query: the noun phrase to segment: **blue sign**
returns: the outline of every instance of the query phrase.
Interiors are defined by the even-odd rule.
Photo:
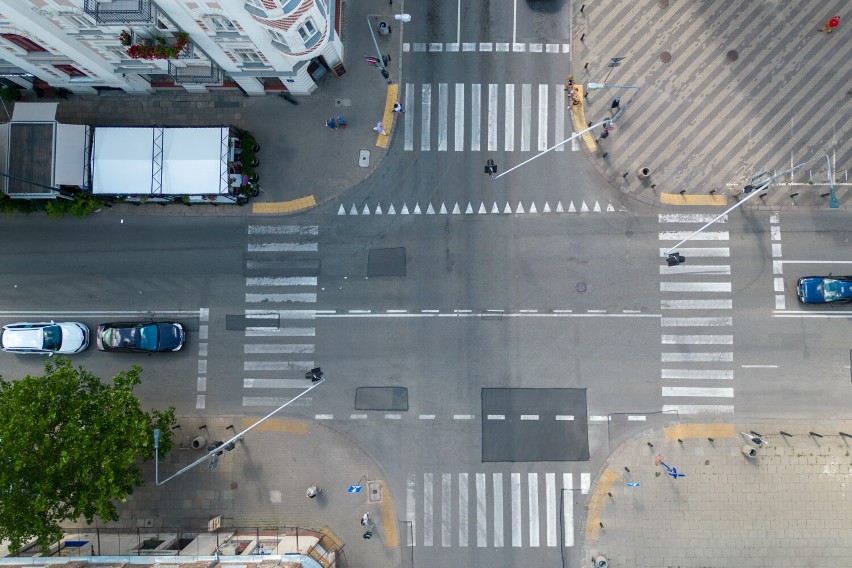
[[[348,487],[348,493],[360,493],[362,486],[360,485],[353,485]]]
[[[628,482],[626,485],[629,487],[639,487],[640,485],[640,483],[636,482]]]

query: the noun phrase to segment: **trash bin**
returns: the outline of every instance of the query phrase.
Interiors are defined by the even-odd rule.
[[[741,446],[741,452],[748,458],[753,458],[751,459],[757,458],[758,454],[757,448],[752,446],[746,445]]]
[[[380,35],[389,35],[391,31],[391,29],[387,23],[388,22],[382,21],[379,24],[378,30]]]

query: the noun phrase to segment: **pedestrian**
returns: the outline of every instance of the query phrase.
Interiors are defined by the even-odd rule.
[[[616,97],[612,102],[610,111],[613,112],[619,109],[620,105],[620,97]]]
[[[835,15],[825,24],[821,31],[829,33],[831,32],[840,25],[840,20],[839,15]]]
[[[385,129],[381,121],[377,123],[377,125],[372,129],[378,132],[380,134],[387,136],[388,134],[385,130]]]
[[[400,103],[399,101],[395,101],[392,111],[392,112],[397,113],[404,113],[405,111],[403,107]]]
[[[575,80],[573,74],[570,74],[567,78],[566,80],[565,91],[570,91],[574,90]]]
[[[341,116],[337,116],[336,118],[337,126],[340,128],[346,128],[347,124],[347,121],[345,117]]]
[[[371,523],[371,518],[369,512],[366,512],[362,517],[360,522],[362,527],[363,526],[367,526]]]
[[[326,126],[332,131],[336,130],[337,126],[337,124],[334,119],[335,118],[329,118],[327,122],[326,121]]]
[[[306,494],[307,498],[311,498],[312,499],[316,497],[320,491],[317,486],[315,482],[312,485],[308,487]]]

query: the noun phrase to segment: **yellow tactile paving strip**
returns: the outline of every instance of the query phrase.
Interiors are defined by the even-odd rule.
[[[565,99],[565,104],[569,105],[571,109],[574,125],[575,132],[580,132],[588,128],[585,117],[584,105],[584,89],[583,85],[575,85],[575,88],[578,90],[581,104],[577,105],[571,105],[571,100],[567,96]],[[581,137],[589,152],[595,152],[597,148],[591,131],[582,135]]]
[[[660,201],[662,204],[675,205],[697,205],[724,206],[728,204],[726,195],[694,195],[674,193],[660,193]]]
[[[619,477],[616,473],[606,468],[596,486],[588,507],[587,523],[585,532],[587,540],[598,540],[600,529],[600,520],[610,491],[614,483]]]
[[[385,532],[384,537],[384,543],[386,547],[395,548],[399,546],[399,534],[397,518],[393,505],[389,490],[386,483],[382,480],[382,500],[380,504],[380,510],[382,517],[382,523]]]
[[[673,441],[678,439],[701,438],[733,438],[737,436],[736,428],[733,424],[723,423],[713,423],[695,424],[692,423],[688,424],[680,424],[663,429],[666,441]]]
[[[278,202],[257,202],[252,204],[252,212],[258,214],[271,214],[292,213],[314,208],[317,204],[313,195],[304,197],[288,201]]]
[[[288,419],[276,419],[272,418],[267,420],[255,428],[254,431],[271,432],[284,432],[302,435],[307,435],[309,432],[308,423],[304,421],[300,421]],[[243,418],[241,424],[241,429],[244,430],[260,420],[260,418]]]
[[[379,134],[377,136],[376,147],[388,148],[390,136],[392,133],[395,122],[396,114],[392,112],[394,103],[398,100],[399,85],[395,84],[388,85],[386,103],[382,120],[382,124],[387,135]]]

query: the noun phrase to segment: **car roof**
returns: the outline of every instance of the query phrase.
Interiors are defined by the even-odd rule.
[[[20,348],[43,349],[43,333],[41,327],[22,329],[18,328],[5,328],[3,334],[3,345],[7,348]]]

